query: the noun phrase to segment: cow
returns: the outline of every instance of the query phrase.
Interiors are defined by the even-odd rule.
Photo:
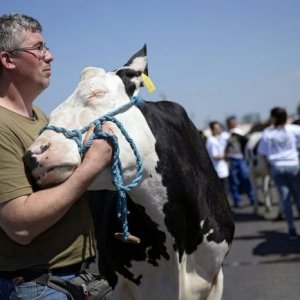
[[[114,238],[114,233],[120,231],[120,224],[117,214],[117,198],[119,194],[115,192],[110,167],[101,172],[89,189],[99,197],[93,201],[91,206],[95,225],[99,270],[106,278],[113,289],[113,299],[167,299],[194,300],[204,299],[217,300],[222,298],[223,284],[222,265],[232,243],[234,232],[234,223],[224,189],[214,169],[206,151],[204,141],[182,106],[172,101],[145,102],[142,106],[133,106],[115,116],[136,146],[143,165],[143,171],[139,184],[127,193],[128,223],[130,234],[140,238],[134,244]],[[148,75],[146,45],[122,67],[110,72],[98,67],[88,67],[83,70],[78,84],[73,93],[50,114],[49,124],[24,155],[24,162],[28,173],[37,185],[41,188],[64,181],[81,162],[78,143],[49,127],[77,130],[90,124],[96,119],[129,103],[138,94],[140,86],[144,85],[143,74]],[[114,122],[110,122],[111,129],[117,138],[124,182],[129,183],[135,177],[137,158],[121,130]],[[92,191],[104,190],[100,194]],[[81,143],[85,136],[85,132],[81,138]]]
[[[267,162],[265,158],[257,152],[258,145],[260,140],[262,136],[262,131],[251,130],[248,134],[248,140],[245,147],[245,158],[249,168],[249,176],[251,184],[253,189],[255,200],[254,211],[258,213],[258,204],[263,203],[267,212],[270,212],[272,208],[271,185],[271,179],[269,167]],[[262,197],[259,196],[260,193]]]

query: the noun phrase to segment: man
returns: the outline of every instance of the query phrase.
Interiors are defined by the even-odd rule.
[[[297,239],[297,234],[293,216],[293,211],[290,196],[293,197],[298,210],[298,214],[300,215],[300,199],[299,176],[299,157],[298,148],[300,144],[300,126],[293,124],[287,124],[287,113],[285,109],[281,107],[274,107],[270,112],[271,126],[266,128],[263,132],[263,135],[258,147],[258,151],[261,155],[265,156],[270,166],[271,174],[279,194],[279,196],[288,227],[289,237],[292,240]]]
[[[240,193],[240,189],[244,189],[250,201],[250,204],[253,205],[255,200],[249,177],[249,173],[247,165],[243,155],[244,150],[247,140],[245,136],[243,131],[239,128],[237,120],[235,116],[232,116],[226,119],[227,126],[230,136],[228,137],[226,149],[226,156],[229,162],[229,181],[230,193],[235,207],[239,207],[242,200]]]
[[[228,176],[229,174],[228,167],[227,163],[225,159],[225,153],[226,141],[222,136],[222,128],[221,124],[217,121],[213,121],[209,123],[209,126],[211,130],[212,135],[208,137],[207,141],[206,142],[206,147],[215,169],[224,186],[225,191],[227,192],[228,190]]]
[[[83,262],[95,256],[93,240],[93,228],[87,202],[82,196],[84,192],[93,181],[97,174],[102,171],[111,160],[111,146],[104,140],[98,140],[94,141],[84,158],[81,165],[74,171],[73,175],[62,184],[43,190],[34,190],[27,179],[23,165],[22,157],[27,147],[31,144],[47,121],[45,116],[33,103],[37,96],[49,85],[51,72],[51,64],[53,57],[46,45],[41,34],[42,28],[38,21],[25,15],[12,14],[0,16],[0,176],[0,299],[67,299],[64,294],[45,286],[37,284],[34,279],[44,273],[50,272],[65,279],[71,280],[79,270]]]

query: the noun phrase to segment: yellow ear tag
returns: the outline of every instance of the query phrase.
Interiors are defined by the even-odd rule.
[[[156,88],[151,79],[146,74],[142,73],[142,78],[143,82],[149,93],[150,93],[154,92]]]

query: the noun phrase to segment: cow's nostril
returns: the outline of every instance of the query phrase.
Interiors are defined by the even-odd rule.
[[[45,150],[46,152],[49,147],[49,145],[41,145],[40,148],[42,154],[43,152],[44,154]]]
[[[25,165],[26,169],[26,171],[28,171],[30,172],[38,166],[37,160],[36,158],[32,156],[32,152],[30,151],[26,151],[23,157],[23,161]]]

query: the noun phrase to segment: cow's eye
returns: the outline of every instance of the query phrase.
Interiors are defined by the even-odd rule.
[[[84,101],[84,105],[88,106],[92,106],[97,105],[101,103],[102,103],[102,99],[104,98],[107,93],[108,92],[102,89],[97,89],[92,91],[88,93],[86,93],[83,97]]]
[[[100,98],[104,97],[104,96],[107,92],[103,90],[95,90],[93,91],[89,94],[86,96],[87,100],[91,100],[93,99]]]

